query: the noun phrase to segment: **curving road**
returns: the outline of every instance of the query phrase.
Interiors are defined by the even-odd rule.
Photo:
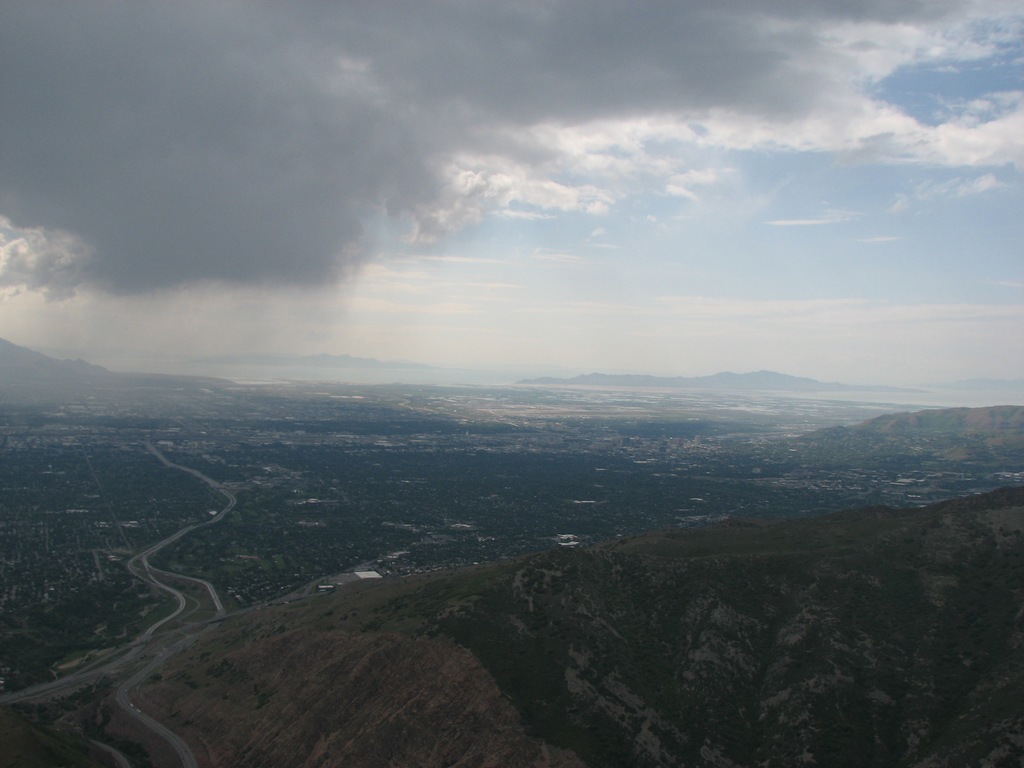
[[[148,440],[145,447],[166,466],[193,475],[226,498],[227,504],[210,520],[184,527],[165,539],[152,545],[129,560],[127,568],[133,576],[170,595],[177,601],[177,607],[171,614],[150,626],[138,637],[122,649],[114,659],[56,680],[0,696],[0,703],[11,703],[40,697],[114,673],[142,655],[152,643],[157,630],[179,616],[186,609],[187,601],[183,593],[160,578],[193,583],[206,590],[215,609],[214,618],[186,629],[184,637],[170,645],[166,645],[147,663],[119,685],[116,692],[116,701],[121,708],[144,727],[166,741],[177,754],[184,768],[198,768],[194,753],[179,736],[135,706],[131,699],[131,692],[170,657],[191,645],[204,633],[226,616],[223,604],[214,586],[208,581],[155,568],[148,562],[151,556],[195,530],[215,524],[223,519],[236,505],[236,497],[221,484],[196,470],[171,462]],[[127,765],[126,758],[118,753],[116,759],[119,765]]]
[[[179,591],[159,580],[154,574],[158,574],[178,580],[191,582],[206,589],[216,610],[216,618],[225,616],[223,604],[215,588],[209,581],[180,574],[172,573],[152,567],[148,561],[149,557],[194,530],[215,524],[224,518],[236,506],[236,497],[220,483],[196,470],[170,461],[148,440],[145,447],[152,453],[167,467],[188,473],[198,478],[227,499],[227,504],[210,520],[185,527],[169,537],[151,546],[129,561],[128,568],[133,575],[175,596],[179,603],[177,610],[172,614],[146,630],[150,636],[163,624],[176,617],[184,608],[184,597]]]
[[[163,664],[170,657],[193,644],[212,625],[206,625],[203,629],[186,636],[171,646],[163,649],[151,660],[120,685],[117,689],[115,698],[119,706],[134,719],[168,743],[178,756],[183,768],[199,768],[196,759],[188,744],[180,737],[161,723],[137,707],[131,700],[131,691]]]
[[[214,622],[226,616],[223,604],[215,588],[209,581],[166,571],[151,566],[148,558],[192,531],[218,523],[235,507],[236,497],[220,483],[194,469],[171,462],[148,440],[145,447],[166,466],[195,476],[227,499],[226,505],[209,521],[188,526],[144,550],[128,562],[128,570],[139,579],[172,595],[177,600],[177,608],[168,616],[150,626],[142,635],[144,641],[150,640],[159,628],[176,618],[183,612],[187,604],[184,593],[162,580],[158,576],[197,584],[207,591],[215,608]],[[166,741],[178,755],[183,768],[198,768],[194,755],[186,743],[176,734],[135,706],[131,700],[131,691],[135,688],[172,655],[189,646],[211,626],[208,622],[203,628],[186,636],[172,646],[161,650],[158,655],[119,686],[115,698],[125,712]]]

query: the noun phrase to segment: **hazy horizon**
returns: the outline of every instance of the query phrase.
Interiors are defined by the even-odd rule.
[[[755,5],[579,2],[375,5],[141,0],[128,8],[95,0],[8,4],[0,37],[1,97],[0,152],[0,337],[57,357],[86,359],[118,370],[170,370],[186,361],[235,354],[346,354],[475,371],[628,372],[677,377],[768,369],[825,381],[912,387],[971,378],[1024,379],[1024,11],[1000,0]]]
[[[644,387],[571,384],[572,377],[594,373],[610,375],[651,375],[645,371],[614,371],[582,370],[552,366],[529,366],[454,368],[418,363],[357,358],[349,365],[324,360],[312,365],[283,355],[274,363],[213,358],[184,360],[174,363],[137,361],[140,365],[126,367],[89,359],[83,362],[102,365],[115,373],[148,373],[222,378],[248,385],[283,384],[402,385],[419,386],[518,387],[523,379],[552,378],[561,386],[573,386],[584,389],[620,389],[643,393]],[[827,402],[842,402],[867,406],[890,406],[895,410],[944,407],[983,407],[1024,403],[1024,380],[998,380],[947,382],[922,382],[913,387],[897,388],[884,381],[826,381],[816,379],[824,384],[842,384],[861,388],[847,391],[826,389],[809,391],[717,389],[721,397],[747,397],[754,401],[761,397]],[[691,394],[713,398],[717,391],[695,388],[650,387],[650,392]],[[753,374],[753,371],[716,371],[694,376],[712,376],[719,373]],[[40,350],[33,350],[58,359],[83,359]],[[682,378],[694,378],[690,375],[672,374]],[[787,375],[786,371],[770,371]]]

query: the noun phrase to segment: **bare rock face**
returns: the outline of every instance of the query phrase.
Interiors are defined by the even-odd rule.
[[[146,693],[147,703],[190,741],[201,764],[208,767],[261,766],[314,768],[374,766],[482,768],[508,766],[583,768],[583,764],[573,753],[555,749],[525,734],[517,713],[473,656],[451,642],[407,638],[392,634],[353,634],[336,630],[317,632],[292,630],[266,637],[218,657],[200,649]]]

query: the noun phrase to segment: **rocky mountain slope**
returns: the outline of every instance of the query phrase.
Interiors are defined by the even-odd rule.
[[[968,467],[988,466],[1010,480],[1021,470],[1024,453],[1024,406],[1006,405],[975,408],[936,409],[883,415],[851,426],[826,427],[797,437],[786,448],[794,448],[803,461],[820,466],[849,467],[888,466],[910,472],[928,471],[958,474]]]
[[[57,765],[66,768],[99,768],[106,764],[93,754],[97,750],[78,736],[53,730],[30,722],[17,713],[7,708],[0,708],[0,768],[52,768]]]
[[[261,633],[250,642],[239,643],[240,635],[233,636],[230,651],[214,653],[206,646],[167,682],[151,687],[146,700],[174,720],[176,729],[185,730],[202,765],[221,766],[546,766],[550,768],[584,768],[575,756],[527,735],[517,714],[479,662],[468,651],[447,641],[407,637],[394,633],[356,633],[324,627],[289,629],[285,623],[271,628],[260,623]]]
[[[1005,405],[980,408],[953,408],[891,414],[877,417],[858,425],[853,429],[889,434],[937,433],[958,434],[985,434],[996,437],[1005,434],[1019,437],[1024,427],[1024,406]]]
[[[421,579],[347,588],[313,601],[237,616],[169,666],[146,690],[146,705],[184,731],[209,766],[415,766],[582,765],[592,766],[1020,766],[1024,750],[1024,489],[1018,488],[914,510],[869,509],[767,526],[737,522],[711,529],[661,532],[590,548],[549,551],[516,561]]]

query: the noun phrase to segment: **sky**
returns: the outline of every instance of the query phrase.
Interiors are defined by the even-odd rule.
[[[346,354],[451,367],[574,374],[595,371],[690,376],[769,369],[828,381],[906,385],[966,378],[1024,378],[1024,7],[1016,0],[693,0],[689,1],[459,0],[326,3],[210,0],[0,0],[0,337],[40,351],[128,370],[172,371],[191,361],[241,354]]]

